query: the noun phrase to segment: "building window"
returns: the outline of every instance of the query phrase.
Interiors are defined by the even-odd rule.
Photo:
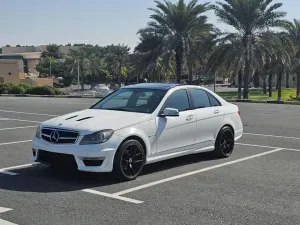
[[[295,76],[293,76],[293,81],[295,81]]]

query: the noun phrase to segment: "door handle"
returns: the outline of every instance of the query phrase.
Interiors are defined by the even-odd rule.
[[[219,109],[216,109],[214,112],[214,114],[218,114],[219,113]]]
[[[188,115],[186,119],[188,121],[192,120],[193,119],[193,115]]]

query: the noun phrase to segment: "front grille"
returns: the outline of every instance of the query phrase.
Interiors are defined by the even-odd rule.
[[[63,130],[64,129],[47,128],[43,128],[41,131],[41,135],[42,139],[48,142],[55,144],[74,144],[76,141],[78,137],[79,133],[75,131]]]
[[[73,155],[64,154],[60,153],[55,153],[42,150],[39,150],[38,153],[37,161],[42,163],[52,165],[65,167],[70,168],[77,168],[77,165],[75,159]]]

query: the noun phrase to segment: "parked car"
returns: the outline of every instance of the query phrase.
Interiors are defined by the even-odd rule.
[[[189,85],[144,83],[135,85],[124,86],[98,102],[87,109],[60,116],[41,123],[37,129],[32,146],[33,153],[32,160],[44,164],[73,167],[81,171],[96,172],[113,172],[115,176],[123,180],[133,180],[142,172],[144,165],[180,156],[202,152],[210,152],[215,156],[221,158],[229,157],[233,151],[235,141],[242,137],[243,127],[238,106],[227,102],[215,93],[203,87]]]
[[[107,85],[103,84],[98,84],[92,89],[95,91],[94,94],[95,92],[94,96],[96,97],[100,97],[102,98],[108,95],[111,91]]]

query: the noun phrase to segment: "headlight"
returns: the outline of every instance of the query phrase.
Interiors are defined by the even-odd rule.
[[[109,140],[113,134],[115,132],[112,130],[103,130],[87,135],[84,136],[80,143],[80,145],[96,144],[100,144],[105,142]]]
[[[38,138],[42,137],[41,136],[41,129],[40,124],[37,128],[35,136]]]

